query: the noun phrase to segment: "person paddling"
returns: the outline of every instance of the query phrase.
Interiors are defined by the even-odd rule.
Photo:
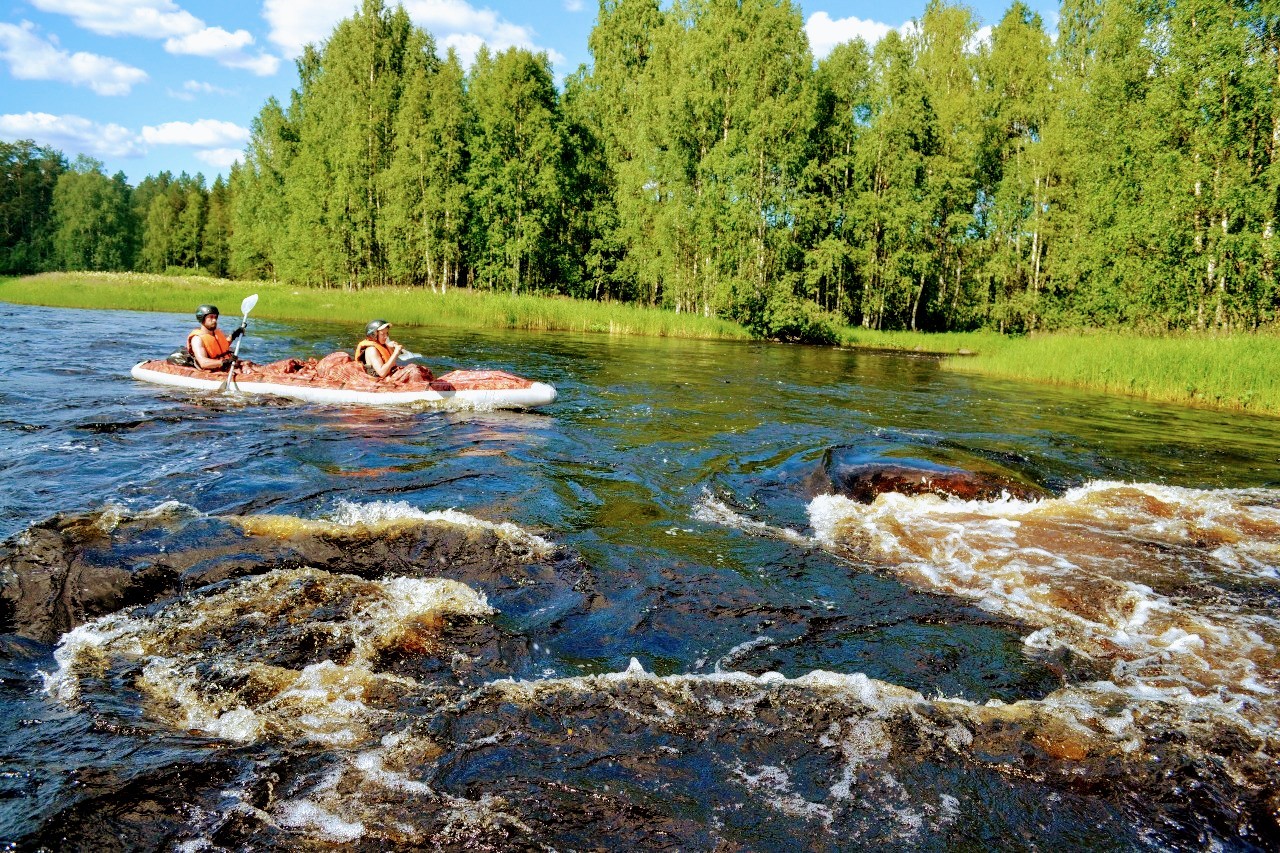
[[[232,342],[243,332],[243,327],[237,328],[229,339],[218,327],[219,311],[215,305],[205,304],[197,308],[196,317],[201,325],[188,334],[187,341],[187,349],[198,368],[210,371],[220,371],[228,369],[234,359],[231,349]]]
[[[405,351],[401,344],[390,339],[387,331],[392,325],[383,319],[375,319],[366,324],[366,338],[357,344],[355,351],[355,360],[361,364],[369,375],[378,379],[392,378],[396,382],[430,381],[432,376],[430,371],[420,365],[409,365],[397,366],[396,361]]]

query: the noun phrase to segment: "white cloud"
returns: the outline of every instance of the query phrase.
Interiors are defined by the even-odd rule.
[[[463,0],[405,0],[404,7],[415,24],[429,31],[436,39],[441,52],[451,46],[457,50],[461,61],[467,66],[472,62],[481,44],[486,44],[495,52],[515,46],[538,52],[545,50],[553,64],[563,64],[566,58],[559,52],[536,45],[536,33],[529,28],[512,23],[491,9],[478,8]],[[287,56],[297,57],[307,43],[318,43],[328,38],[338,22],[354,14],[357,4],[352,0],[317,0],[304,4],[291,0],[264,0],[263,16],[271,26],[270,40],[281,48]],[[567,4],[581,4],[582,0],[567,0]]]
[[[168,94],[177,99],[187,101],[193,101],[199,95],[213,94],[218,95],[234,95],[233,91],[205,82],[189,80],[183,84],[182,90],[168,89]]]
[[[219,27],[208,27],[183,35],[168,38],[165,43],[165,50],[171,53],[208,57],[215,57],[237,53],[253,43],[253,38],[248,32],[242,29],[232,33]]]
[[[805,28],[815,59],[821,59],[828,55],[835,46],[860,37],[869,45],[874,45],[889,32],[895,29],[903,31],[906,26],[899,28],[884,23],[852,17],[832,19],[825,10],[813,13],[806,22]]]
[[[585,5],[583,0],[565,0],[564,7],[567,11],[575,13],[583,11]]]
[[[80,27],[102,35],[165,39],[165,51],[178,55],[192,55],[210,58],[226,66],[247,70],[260,76],[268,76],[275,73],[279,65],[279,58],[263,53],[254,56],[245,52],[255,42],[250,34],[242,29],[232,33],[220,27],[209,27],[200,19],[168,0],[30,0],[36,7],[44,11],[68,16]]]
[[[304,46],[309,43],[318,43],[328,38],[334,26],[341,20],[354,14],[358,5],[354,0],[313,0],[303,4],[295,0],[264,0],[262,15],[270,27],[269,40],[279,46],[287,57],[296,57],[300,55]]]
[[[972,53],[976,53],[983,47],[989,47],[991,43],[993,27],[989,25],[980,28],[976,31],[966,46],[966,50]]]
[[[204,162],[220,170],[226,170],[243,157],[243,150],[234,148],[218,148],[214,149],[200,150],[195,152],[195,157]]]
[[[244,51],[254,43],[253,37],[242,28],[233,33],[219,27],[207,27],[201,30],[179,37],[166,39],[165,50],[170,53],[182,55],[194,55],[214,59],[227,66],[250,71],[259,76],[269,76],[275,73],[279,66],[279,58],[262,52],[253,57]]]
[[[43,11],[68,16],[79,26],[99,34],[111,36],[130,35],[151,38],[161,38],[183,35],[203,28],[204,23],[169,0],[31,0],[33,6]]]
[[[30,22],[24,22],[21,26],[0,23],[0,56],[9,66],[10,72],[16,79],[31,80],[49,80],[89,87],[97,94],[111,96],[128,94],[133,86],[148,80],[148,75],[142,70],[110,58],[84,52],[70,53],[38,35]]]
[[[144,153],[135,134],[128,129],[114,123],[100,124],[78,116],[28,112],[29,113],[0,115],[0,137],[12,139],[30,138],[41,144],[74,154],[84,153],[101,158],[138,157]]]
[[[180,145],[203,149],[223,148],[232,143],[244,143],[249,139],[250,133],[248,129],[230,122],[208,119],[202,119],[195,122],[169,122],[154,127],[145,125],[140,136],[145,143],[153,145]]]

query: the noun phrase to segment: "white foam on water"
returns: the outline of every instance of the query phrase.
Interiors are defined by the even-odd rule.
[[[1113,666],[1112,681],[1134,699],[1204,706],[1244,720],[1260,731],[1272,731],[1280,721],[1280,709],[1271,698],[1280,692],[1280,620],[1266,608],[1248,603],[1249,586],[1273,583],[1280,560],[1280,492],[1272,490],[1199,490],[1148,484],[1097,482],[1072,490],[1059,499],[975,501],[885,493],[867,506],[833,494],[815,498],[808,509],[816,537],[828,549],[879,565],[921,589],[969,599],[984,608],[1040,626],[1025,639],[1029,648],[1046,649],[1063,646]]]
[[[79,694],[79,679],[75,664],[101,669],[104,664],[110,648],[110,654],[145,655],[145,648],[138,638],[135,624],[126,611],[105,616],[80,626],[63,635],[53,654],[58,667],[52,674],[39,670],[45,693],[62,701],[70,701]]]
[[[769,646],[775,642],[771,637],[763,636],[755,639],[743,642],[726,652],[715,664],[714,670],[718,673],[725,671],[725,667],[732,667],[733,663],[752,651]]]
[[[734,774],[747,788],[762,796],[764,803],[782,814],[804,820],[818,820],[829,827],[835,817],[829,806],[807,800],[795,791],[789,775],[785,769],[777,766],[762,766],[749,770],[739,762],[734,768]]]
[[[539,554],[548,554],[554,551],[554,544],[510,522],[491,522],[454,509],[424,511],[404,501],[378,501],[367,503],[355,503],[344,499],[337,502],[334,509],[321,520],[343,526],[370,526],[407,521],[422,523],[444,523],[492,531],[502,538],[521,545]]]
[[[812,539],[790,528],[773,526],[750,518],[738,512],[719,499],[709,493],[704,493],[700,500],[693,506],[693,517],[697,520],[739,530],[751,535],[775,538],[808,547],[815,543]]]
[[[349,844],[365,836],[364,823],[357,821],[348,821],[322,808],[310,800],[302,799],[280,802],[275,811],[278,822],[285,827],[312,831],[322,840],[342,844]]]
[[[381,706],[418,686],[411,678],[373,671],[377,654],[407,634],[413,643],[428,642],[441,615],[483,617],[495,612],[481,593],[450,579],[393,578],[376,582],[302,568],[243,579],[212,594],[181,599],[149,615],[118,613],[89,623],[65,635],[54,653],[59,669],[44,676],[48,694],[66,700],[78,695],[81,676],[115,662],[138,667],[136,684],[149,697],[148,710],[176,727],[239,742],[251,742],[268,736],[309,741],[330,747],[349,748],[368,739],[370,724],[392,713]],[[323,659],[294,670],[262,663],[259,646],[263,630],[283,630],[280,642],[288,642],[293,630],[306,631],[318,604],[328,601],[342,610],[337,620],[317,623],[313,630],[328,633],[337,648],[349,648],[341,663]],[[228,692],[218,685],[237,685]]]
[[[96,522],[96,526],[104,532],[109,533],[118,528],[121,524],[135,520],[150,521],[172,518],[178,519],[199,517],[203,514],[193,506],[174,500],[167,500],[149,509],[137,510],[115,502],[110,502],[104,506]]]

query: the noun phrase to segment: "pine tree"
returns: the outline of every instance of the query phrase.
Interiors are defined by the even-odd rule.
[[[274,279],[282,266],[287,244],[288,224],[297,213],[288,207],[285,182],[296,155],[297,133],[277,101],[270,97],[251,125],[251,134],[242,164],[233,165],[229,179],[232,201],[229,246],[229,272],[236,277]]]
[[[388,236],[388,252],[391,274],[398,282],[427,285],[442,292],[462,281],[468,210],[467,173],[470,118],[463,69],[452,48],[442,64],[429,46],[423,53],[424,61],[411,71],[397,119],[396,148],[388,174],[390,193],[388,209],[383,218]]]
[[[200,262],[213,276],[224,277],[229,275],[230,255],[229,245],[231,240],[232,228],[231,220],[233,204],[229,184],[219,175],[215,180],[208,194],[207,213],[201,237],[201,251]]]

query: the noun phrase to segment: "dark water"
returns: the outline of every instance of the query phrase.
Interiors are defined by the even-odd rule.
[[[933,359],[768,345],[402,329],[396,336],[433,368],[494,367],[557,385],[560,401],[539,412],[372,410],[201,396],[146,386],[127,376],[132,362],[171,351],[191,325],[189,317],[0,306],[0,333],[17,343],[39,331],[66,346],[51,357],[15,344],[0,351],[0,529],[9,539],[0,581],[10,593],[43,571],[58,602],[90,596],[107,574],[121,591],[100,614],[67,605],[39,633],[13,613],[0,649],[0,837],[21,849],[679,849],[1268,849],[1280,844],[1279,677],[1280,422],[948,374]],[[1044,495],[974,499],[891,493],[865,504],[841,496],[841,474],[888,463],[976,474]],[[353,343],[357,329],[258,323],[241,354],[259,360],[316,355]]]

